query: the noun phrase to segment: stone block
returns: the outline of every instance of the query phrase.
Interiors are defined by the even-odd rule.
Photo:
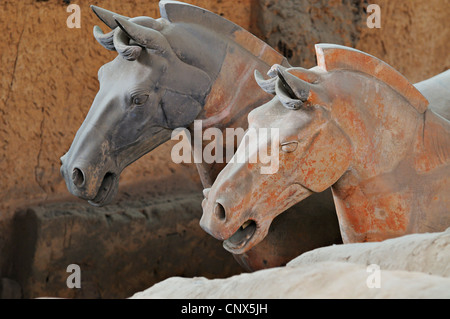
[[[204,276],[212,278],[225,277],[242,272],[242,268],[234,261],[233,257],[222,248],[221,242],[214,239],[201,230],[199,226],[199,219],[201,215],[201,194],[193,193],[155,199],[144,204],[141,200],[123,202],[103,208],[92,207],[83,203],[55,203],[31,207],[17,212],[14,218],[13,253],[12,277],[23,287],[24,298],[47,297],[84,298],[123,298],[171,276]],[[66,280],[73,272],[67,272],[67,267],[72,264],[80,266],[81,288],[67,288]]]

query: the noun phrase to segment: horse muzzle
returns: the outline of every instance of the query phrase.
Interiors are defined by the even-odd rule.
[[[68,153],[61,158],[61,166],[60,171],[66,183],[66,185],[70,193],[80,198],[88,201],[92,206],[103,206],[110,203],[116,195],[118,190],[119,174],[112,169],[107,169],[106,167],[100,168],[96,165],[91,165],[85,161],[68,161]]]
[[[223,241],[223,247],[230,252],[234,254],[241,254],[247,251],[260,242],[264,238],[267,233],[270,223],[268,225],[260,220],[255,218],[255,214],[249,213],[245,213],[231,214],[229,210],[225,206],[218,202],[213,200],[208,202],[209,189],[204,191],[205,198],[202,203],[203,213],[200,223],[201,228],[216,239]]]

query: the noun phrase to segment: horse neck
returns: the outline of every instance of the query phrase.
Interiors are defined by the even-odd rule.
[[[390,165],[388,169],[379,166],[377,172],[373,172],[373,167],[369,171],[358,167],[351,167],[332,188],[343,239],[345,243],[369,241],[378,241],[411,233],[433,231],[439,230],[450,222],[448,211],[448,191],[450,184],[448,177],[450,166],[450,123],[429,109],[425,113],[422,121],[418,124],[406,156],[400,157],[380,150],[387,160],[391,160],[396,164]],[[405,147],[400,144],[399,148]]]
[[[424,119],[424,115],[411,106],[405,98],[386,84],[369,76],[353,73],[339,72],[342,74],[336,74],[337,88],[331,111],[331,117],[348,136],[353,148],[353,158],[351,166],[358,174],[361,180],[367,179],[393,170],[399,163],[413,154],[414,150],[412,146],[416,137],[416,133]]]
[[[429,202],[430,196],[438,199],[448,193],[449,182],[447,177],[450,163],[450,125],[448,121],[436,114],[429,108],[423,113],[418,112],[399,94],[382,85],[372,84],[376,94],[365,91],[363,86],[358,87],[353,83],[354,92],[363,92],[362,97],[345,99],[345,103],[334,104],[332,112],[335,120],[350,138],[353,145],[353,161],[348,171],[332,187],[344,242],[378,241],[412,232],[427,231],[426,227],[438,227],[439,223],[433,204]]]
[[[253,73],[255,69],[261,70],[267,72],[269,66],[256,59],[242,59],[245,57],[239,56],[233,58],[234,53],[228,53],[224,62],[225,67],[222,71],[213,85],[210,93],[207,98],[203,110],[196,120],[202,120],[202,132],[207,129],[213,127],[220,129],[224,138],[226,128],[241,128],[245,131],[248,127],[248,122],[247,117],[249,112],[255,108],[269,101],[272,97],[259,88],[253,78]],[[210,187],[213,183],[217,176],[226,164],[226,154],[230,147],[226,147],[230,143],[234,143],[234,139],[223,141],[222,152],[223,156],[222,163],[216,162],[209,164],[204,162],[196,164],[204,187]],[[201,148],[203,153],[204,148],[211,142],[202,140]],[[231,148],[235,150],[238,145],[232,145]],[[193,150],[197,145],[191,143]]]
[[[251,48],[245,47],[238,43],[230,41],[227,46],[221,69],[213,84],[204,106],[203,111],[199,116],[198,119],[203,121],[204,128],[213,127],[228,127],[236,123],[241,127],[247,127],[247,116],[249,112],[256,107],[260,106],[272,98],[272,96],[264,92],[257,84],[254,78],[254,71],[257,70],[265,74],[273,64],[282,64],[288,67],[288,64],[284,57],[280,55],[269,46],[260,42],[256,48]],[[255,37],[248,33],[247,36]]]
[[[257,43],[254,47],[248,48],[234,42],[230,42],[227,46],[220,72],[216,78],[206,99],[203,110],[196,119],[202,121],[203,130],[213,127],[220,129],[225,137],[225,128],[241,128],[246,130],[248,126],[247,116],[250,111],[266,103],[273,97],[262,90],[257,84],[253,77],[255,69],[265,74],[273,64],[281,64],[288,65],[287,61],[266,44]],[[234,143],[234,139],[230,141],[223,142],[223,151],[224,157],[221,163],[201,163],[197,165],[202,182],[205,187],[210,187],[217,176],[226,164],[227,143]],[[205,140],[202,144],[202,151],[211,142]],[[235,145],[233,150],[239,145]],[[196,146],[191,143],[193,148]]]

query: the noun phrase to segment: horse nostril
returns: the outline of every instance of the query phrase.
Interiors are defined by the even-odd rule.
[[[83,172],[79,169],[74,167],[72,175],[72,180],[75,186],[80,187],[82,187],[84,184],[85,180]]]
[[[226,216],[224,207],[219,203],[216,203],[214,210],[215,215],[221,220],[225,220]]]

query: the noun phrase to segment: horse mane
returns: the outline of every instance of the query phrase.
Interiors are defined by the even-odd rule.
[[[423,113],[427,110],[429,102],[404,76],[392,67],[383,61],[371,55],[355,49],[339,45],[331,44],[316,44],[315,46],[318,66],[326,71],[339,70],[345,70],[361,72],[373,76],[386,84],[405,98],[418,112]]]
[[[173,23],[184,23],[198,25],[214,31],[223,36],[232,40],[255,56],[262,60],[270,66],[274,64],[281,64],[286,66],[290,66],[285,57],[284,57],[271,47],[261,40],[240,26],[210,11],[193,5],[176,1],[166,0],[161,0],[159,4],[161,17]]]
[[[246,30],[234,23],[212,12],[196,6],[176,1],[162,0],[159,4],[161,17],[172,23],[188,24],[200,26],[207,30],[211,30],[216,34],[234,43],[268,65],[279,64],[289,67],[290,66],[285,57],[261,40]],[[117,27],[105,35],[97,25],[94,29],[94,36],[100,44],[109,50],[115,50],[124,58],[128,60],[133,61],[137,59],[142,51],[142,47],[129,38],[124,31]],[[133,18],[126,18],[134,23],[145,26],[154,19],[147,17],[137,17]],[[95,9],[94,12],[98,15]]]

